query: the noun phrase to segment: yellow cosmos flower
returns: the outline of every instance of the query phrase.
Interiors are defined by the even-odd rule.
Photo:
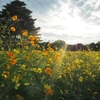
[[[31,41],[34,41],[35,39],[36,38],[32,35],[30,35],[29,38]]]
[[[44,55],[48,56],[48,51],[44,49],[43,51]]]
[[[22,33],[23,36],[28,36],[28,31],[27,30],[23,30]]]
[[[18,53],[20,53],[19,50],[15,49],[14,48],[14,53],[20,54]]]
[[[33,47],[35,45],[34,41],[30,41],[30,43]]]
[[[49,47],[51,47],[51,44],[49,43],[46,45]]]
[[[48,64],[52,64],[53,63],[52,59],[49,59],[48,62]]]
[[[55,59],[60,58],[60,53],[58,52],[56,52]]]
[[[5,70],[2,74],[3,77],[8,78],[10,76],[10,72],[6,71]]]
[[[83,81],[83,77],[80,76],[79,79],[80,83],[81,82]]]
[[[10,30],[14,32],[16,31],[15,27],[11,27]]]
[[[27,82],[23,84],[25,85],[26,86],[27,86],[31,83]]]
[[[36,42],[40,42],[39,37],[37,36],[35,36],[35,40]]]
[[[26,69],[26,65],[23,64],[21,67],[24,71]]]
[[[42,73],[42,69],[40,68],[38,68],[37,71],[39,74]]]
[[[40,45],[39,44],[35,44],[36,47],[40,48]]]
[[[17,74],[19,75],[13,77],[12,82],[18,83],[19,80],[22,80],[22,78],[21,74]]]
[[[12,20],[15,21],[19,18],[17,17],[19,16],[15,15],[13,17],[12,15]]]

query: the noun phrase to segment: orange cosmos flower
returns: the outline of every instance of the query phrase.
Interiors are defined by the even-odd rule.
[[[50,88],[48,88],[48,92],[46,92],[52,96],[54,91],[55,90],[53,90]]]
[[[14,32],[16,31],[15,27],[11,27],[10,30]]]
[[[51,71],[52,73],[51,68],[46,68],[45,71],[46,74],[51,75]]]
[[[52,96],[54,92],[53,88],[52,90],[51,87],[48,88],[46,88],[48,89],[44,88],[44,92],[48,95],[48,94]]]
[[[14,59],[13,59],[9,62],[13,65],[14,65],[18,62]]]
[[[17,15],[14,15],[12,18],[13,21],[16,21],[18,19]]]
[[[7,55],[13,59],[15,58],[15,56],[13,52],[6,52]]]
[[[24,46],[25,49],[28,50],[28,46]]]
[[[23,100],[24,99],[21,95],[17,94],[16,93],[16,98],[17,96],[18,100]]]

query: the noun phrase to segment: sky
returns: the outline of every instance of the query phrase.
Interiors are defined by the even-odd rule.
[[[97,43],[99,40],[100,42],[100,0],[21,0],[19,1],[24,1],[26,4],[26,8],[32,11],[32,15],[31,13],[33,19],[37,19],[34,26],[42,28],[41,29],[39,32],[40,35],[41,33],[41,39],[44,41],[49,42],[53,42],[57,40],[62,40],[66,42],[66,44],[73,44],[82,43],[82,44]],[[4,4],[5,5],[10,2],[14,0],[0,0],[1,1],[0,6],[0,12],[2,9]]]

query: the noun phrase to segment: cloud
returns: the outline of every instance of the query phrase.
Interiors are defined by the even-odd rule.
[[[81,42],[84,43],[89,43],[93,41],[97,41],[99,40],[97,35],[99,34],[100,30],[98,26],[98,24],[100,24],[98,20],[99,20],[99,17],[94,14],[93,15],[93,11],[95,13],[97,12],[91,9],[94,5],[95,7],[95,3],[92,0],[92,4],[90,1],[86,2],[84,2],[81,0],[82,2],[77,1],[73,0],[71,0],[68,2],[67,0],[65,1],[59,1],[60,5],[60,7],[58,7],[55,3],[53,11],[51,8],[46,14],[38,14],[37,16],[38,20],[37,22],[41,27],[41,35],[47,39],[49,38],[50,40],[57,39],[62,39],[66,41],[66,42],[73,43]],[[41,18],[42,22],[40,20]],[[81,6],[78,6],[79,5]],[[98,16],[98,13],[97,14]],[[45,23],[42,23],[43,22]]]
[[[39,33],[41,34],[41,38],[45,41],[53,41],[59,39],[66,41],[66,43],[73,43],[71,44],[80,43],[84,43],[98,42],[100,39],[99,40],[100,34],[99,36],[100,32],[100,0],[20,0],[23,1],[27,4],[27,8],[33,11],[32,16],[34,19],[36,18],[35,26],[37,27],[41,27],[41,29]],[[5,2],[9,2],[12,0],[4,0],[6,1],[2,0],[2,4],[4,4]]]

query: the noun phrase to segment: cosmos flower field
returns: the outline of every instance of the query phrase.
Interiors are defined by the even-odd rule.
[[[28,31],[24,30],[22,32],[23,37],[23,41],[19,41],[17,45],[23,44],[20,49],[19,46],[15,49],[4,50],[3,47],[0,51],[0,100],[100,100],[100,52],[95,52],[90,50],[88,51],[78,51],[74,52],[70,51],[66,51],[62,49],[58,50],[57,49],[52,49],[50,44],[47,45],[47,49],[41,48],[40,47],[37,42],[39,42],[39,40],[37,36],[28,35]],[[15,27],[13,27],[9,30],[16,31]],[[13,20],[17,19],[16,15],[15,17],[14,15]]]

